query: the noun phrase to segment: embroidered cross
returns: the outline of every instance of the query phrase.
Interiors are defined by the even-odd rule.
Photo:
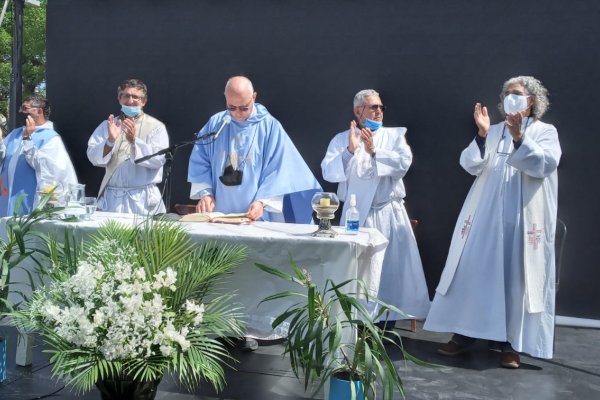
[[[532,229],[527,231],[528,237],[528,244],[533,246],[533,250],[537,250],[538,246],[541,241],[541,235],[542,229],[537,229],[536,230],[537,226],[534,222]]]
[[[467,220],[464,221],[464,224],[461,230],[461,235],[463,239],[468,235],[470,229],[472,224],[471,219],[471,215],[469,215]]]

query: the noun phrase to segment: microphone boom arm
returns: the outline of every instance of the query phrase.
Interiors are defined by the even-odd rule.
[[[199,136],[196,140],[181,142],[177,144],[168,147],[160,150],[158,152],[136,159],[134,162],[138,164],[154,157],[166,154],[173,153],[179,148],[187,145],[194,144],[199,141],[203,140],[215,135],[217,132],[212,132]]]

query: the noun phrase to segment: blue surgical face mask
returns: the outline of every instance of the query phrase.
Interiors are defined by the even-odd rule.
[[[375,121],[370,119],[366,119],[364,123],[364,127],[367,128],[368,128],[372,131],[375,131],[382,127],[382,121]]]
[[[130,117],[134,117],[141,113],[141,109],[142,110],[140,106],[134,106],[122,105],[121,110],[126,116]]]

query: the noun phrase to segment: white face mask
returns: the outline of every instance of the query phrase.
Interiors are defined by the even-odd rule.
[[[504,98],[503,105],[505,113],[510,114],[514,114],[526,110],[528,106],[527,100],[529,96],[520,95],[514,94],[509,94]]]

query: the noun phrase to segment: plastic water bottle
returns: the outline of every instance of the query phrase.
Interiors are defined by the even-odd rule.
[[[350,200],[350,208],[346,212],[346,222],[345,229],[346,233],[353,234],[357,234],[359,231],[359,212],[356,206],[356,195],[351,193]]]

